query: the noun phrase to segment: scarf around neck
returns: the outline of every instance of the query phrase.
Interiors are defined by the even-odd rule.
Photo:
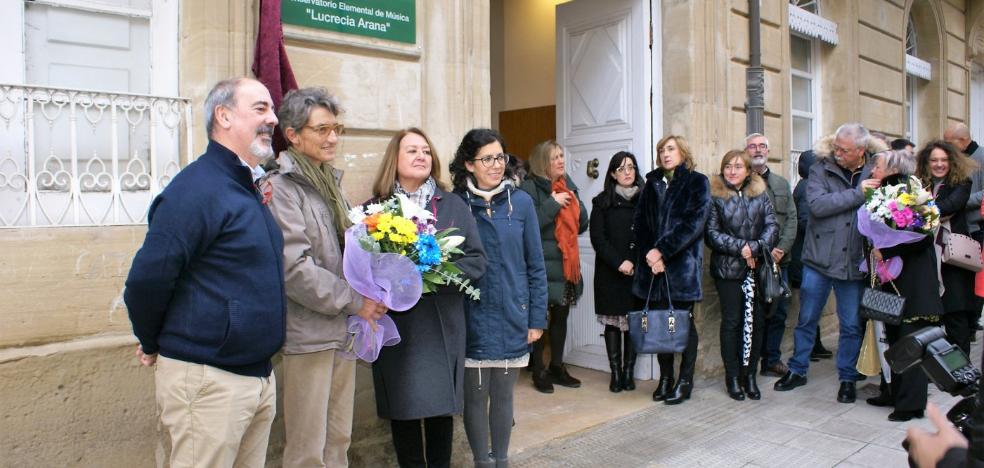
[[[395,181],[394,192],[406,195],[413,202],[423,209],[427,209],[427,206],[436,191],[436,183],[432,177],[430,177],[414,192],[409,192],[404,188],[402,186],[399,181]]]
[[[311,184],[331,209],[333,222],[340,244],[343,243],[345,230],[353,224],[348,218],[349,205],[342,195],[332,166],[326,162],[316,166],[305,156],[297,153],[292,148],[288,148],[287,153],[302,177]]]
[[[566,177],[561,177],[552,183],[551,192],[566,193],[571,195],[570,203],[560,209],[555,219],[555,237],[562,255],[562,259],[564,278],[569,282],[575,284],[580,283],[581,277],[578,244],[578,229],[580,222],[580,209],[577,195],[567,187]]]
[[[615,189],[614,189],[617,194],[629,202],[638,192],[640,187],[634,185],[629,187],[624,187],[620,185],[616,185]]]

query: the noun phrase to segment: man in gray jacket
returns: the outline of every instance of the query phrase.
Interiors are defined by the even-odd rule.
[[[982,219],[980,210],[984,196],[984,148],[972,140],[968,127],[964,124],[958,123],[950,126],[944,133],[944,139],[959,149],[974,160],[978,165],[978,169],[971,174],[971,193],[966,206],[966,214],[969,234],[980,244],[984,239],[984,232],[981,228]],[[982,303],[979,299],[977,305],[972,312],[970,319],[972,337],[976,335],[976,331],[981,329],[980,322]]]
[[[766,181],[768,198],[773,205],[780,232],[777,244],[771,251],[772,260],[781,266],[783,279],[788,284],[787,268],[792,258],[790,254],[796,236],[797,228],[797,213],[788,180],[770,170],[767,164],[770,151],[770,144],[767,137],[759,133],[752,133],[746,137],[746,151],[751,155],[752,169]],[[785,329],[785,323],[787,315],[788,299],[780,298],[768,306],[762,348],[762,371],[764,375],[773,375],[781,377],[789,370],[781,360],[780,348]]]
[[[859,123],[848,123],[839,127],[834,136],[821,139],[814,148],[818,159],[811,169],[807,187],[807,198],[810,214],[804,242],[802,258],[804,264],[801,288],[799,321],[794,335],[795,351],[788,363],[789,371],[774,385],[776,391],[787,391],[806,384],[810,353],[814,345],[817,323],[832,288],[836,296],[836,307],[840,328],[839,344],[836,359],[840,384],[837,400],[843,403],[854,403],[856,396],[855,383],[858,377],[856,363],[861,343],[862,330],[858,316],[859,305],[864,285],[864,276],[858,268],[863,258],[862,238],[857,228],[857,210],[864,202],[864,188],[876,188],[880,182],[869,177],[874,164],[874,154],[886,149],[883,144],[871,138],[867,129]]]

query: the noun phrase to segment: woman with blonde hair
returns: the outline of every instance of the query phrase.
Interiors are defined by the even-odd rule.
[[[423,295],[414,307],[404,312],[389,312],[402,338],[397,345],[383,347],[372,367],[378,417],[391,420],[391,429],[398,462],[401,467],[419,466],[450,467],[453,432],[453,415],[462,414],[464,401],[466,327],[464,294],[456,287],[442,286],[436,292]],[[486,271],[486,258],[478,230],[470,209],[460,196],[447,192],[440,180],[441,168],[429,138],[420,129],[408,128],[397,133],[390,141],[373,185],[374,200],[384,200],[396,193],[402,194],[434,215],[438,231],[454,226],[465,239],[460,248],[464,253],[452,260],[468,280],[477,281]]]
[[[571,306],[577,301],[583,291],[578,246],[578,235],[587,230],[589,221],[587,210],[578,195],[578,189],[565,170],[565,149],[554,140],[539,143],[533,150],[529,160],[529,175],[520,187],[532,197],[539,224],[548,284],[548,334],[550,342],[551,353],[549,373],[544,369],[543,356],[543,339],[534,342],[530,365],[534,387],[542,393],[553,393],[553,384],[573,388],[579,387],[581,382],[569,374],[563,363],[563,353],[567,332],[567,320]]]
[[[708,177],[696,171],[689,146],[683,137],[669,134],[657,143],[657,168],[647,174],[646,181],[636,209],[633,225],[638,256],[632,290],[636,297],[644,300],[650,296],[650,308],[667,308],[671,300],[675,308],[692,311],[694,304],[702,299],[702,270],[703,248],[701,244],[710,205]],[[688,344],[682,355],[679,375],[674,385],[673,366],[674,354],[657,354],[660,370],[659,384],[653,395],[654,401],[662,401],[666,404],[678,404],[690,398],[697,353],[698,337],[696,328],[691,318]],[[664,281],[669,281],[669,288],[665,286]]]

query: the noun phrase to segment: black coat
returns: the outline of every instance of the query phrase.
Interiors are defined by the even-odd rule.
[[[703,248],[701,241],[710,206],[709,182],[705,175],[687,168],[682,164],[674,169],[672,180],[668,185],[661,168],[647,174],[645,186],[639,199],[633,222],[635,241],[638,251],[632,291],[639,298],[646,298],[652,277],[652,270],[647,266],[645,255],[655,247],[663,256],[667,275],[670,279],[672,301],[702,301],[702,270]],[[667,301],[665,289],[654,283],[652,301]]]
[[[414,307],[404,312],[389,312],[401,335],[401,342],[393,346],[383,347],[378,358],[372,365],[377,414],[382,419],[408,420],[462,413],[466,333],[465,296],[455,287],[442,286],[435,293],[423,295]],[[438,189],[435,194],[436,227],[439,231],[453,226],[460,230],[456,234],[466,237],[460,248],[464,254],[453,262],[473,282],[482,277],[486,269],[486,257],[477,226],[470,209],[460,197]]]
[[[756,174],[750,174],[739,190],[732,186],[719,175],[711,178],[711,208],[707,223],[705,240],[711,251],[710,274],[715,279],[739,280],[744,279],[748,270],[747,263],[741,255],[741,251],[745,245],[749,245],[753,256],[758,258],[761,264],[763,255],[770,255],[779,237],[779,227],[772,204],[767,194],[765,181]]]
[[[895,247],[880,249],[883,259],[899,256],[903,262],[902,270],[897,278],[893,280],[894,288],[890,282],[881,285],[881,290],[895,294],[896,290],[906,299],[902,318],[937,316],[942,315],[943,311],[942,301],[938,293],[939,289],[939,283],[936,273],[937,259],[934,246],[934,240],[931,235],[927,235],[920,241],[908,244],[901,244]],[[905,178],[895,175],[885,178],[882,182],[883,186],[905,183]]]
[[[942,298],[945,312],[964,311],[972,309],[976,301],[974,297],[974,287],[975,273],[968,270],[947,264],[941,264],[941,274],[945,292]],[[936,195],[936,202],[942,218],[950,217],[949,220],[952,233],[968,235],[968,224],[964,208],[970,195],[971,181],[968,179],[962,183],[955,185],[942,185]]]
[[[635,262],[636,250],[633,241],[632,223],[639,194],[628,200],[617,194],[612,195],[606,192],[602,192],[592,200],[593,206],[590,218],[590,240],[595,251],[594,288],[595,312],[600,315],[626,315],[629,311],[639,309],[640,301],[630,294],[625,294],[632,288],[632,276],[623,275],[617,268],[625,261]]]

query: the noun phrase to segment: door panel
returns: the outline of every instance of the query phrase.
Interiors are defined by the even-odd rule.
[[[651,59],[648,45],[650,20],[649,5],[646,0],[613,0],[604,2],[604,9],[592,0],[576,0],[557,6],[556,24],[557,63],[557,139],[566,149],[567,172],[579,188],[581,198],[590,212],[592,198],[603,189],[605,173],[611,156],[619,151],[631,151],[644,166],[649,159],[651,126],[650,108],[651,82],[648,75]],[[589,233],[584,233],[579,240],[585,293],[572,310],[569,324],[570,336],[567,342],[566,361],[579,366],[602,370],[609,369],[602,336],[603,327],[597,322],[594,310],[593,273],[595,254],[590,244]],[[636,369],[638,378],[647,379],[652,377],[651,356],[640,356]]]

